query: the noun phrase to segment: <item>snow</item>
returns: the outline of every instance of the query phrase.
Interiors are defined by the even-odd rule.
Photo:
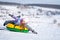
[[[33,34],[32,32],[26,33],[17,32],[13,32],[6,30],[0,30],[0,40],[60,40],[60,26],[58,26],[58,23],[60,23],[59,19],[60,21],[60,15],[55,15],[47,16],[46,13],[48,11],[53,11],[51,12],[59,11],[60,13],[60,10],[58,9],[46,8],[34,6],[35,9],[31,8],[27,8],[23,9],[24,8],[19,9],[15,7],[17,6],[8,6],[8,7],[4,5],[0,5],[3,7],[1,8],[5,8],[8,9],[9,13],[17,16],[18,15],[22,15],[25,19],[26,18],[27,21],[28,19],[28,25],[35,30],[38,34]],[[2,29],[7,27],[3,26],[3,23],[7,20],[13,20],[13,18],[9,17],[8,14],[4,13],[6,14],[3,15],[3,14],[0,13],[0,15],[1,15],[4,17],[0,17],[0,28],[2,28]],[[40,9],[44,12],[40,13],[36,10]],[[43,14],[41,15],[36,15],[36,13]],[[54,20],[58,20],[57,21],[54,25]],[[18,11],[22,12],[19,14],[18,13]],[[24,14],[24,17],[23,15],[21,14]],[[6,15],[5,17],[4,15]],[[0,11],[1,11],[1,10],[0,9]],[[12,10],[13,10],[13,11],[12,12]]]

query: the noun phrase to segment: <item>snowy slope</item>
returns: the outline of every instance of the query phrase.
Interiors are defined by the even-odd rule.
[[[60,10],[58,9],[48,8],[44,8],[36,6],[30,6],[24,7],[26,6],[21,6],[17,8],[17,6],[10,6],[4,5],[0,5],[1,6],[0,13],[0,28],[5,28],[3,25],[3,23],[7,20],[15,20],[7,15],[9,14],[7,13],[11,14],[16,15],[14,16],[21,15],[24,19],[25,17],[27,21],[28,19],[28,25],[34,29],[38,34],[34,34],[30,32],[28,33],[12,32],[7,30],[0,30],[0,40],[60,40],[60,25],[57,24],[60,23],[59,19],[60,21],[60,15],[57,14],[60,13]],[[48,14],[50,15],[47,15],[47,14],[48,11],[52,11],[50,12]],[[55,15],[51,14],[51,12],[53,12]],[[57,22],[53,21],[56,20],[57,20]],[[1,10],[2,9],[4,10]]]

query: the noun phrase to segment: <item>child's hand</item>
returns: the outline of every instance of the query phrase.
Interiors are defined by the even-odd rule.
[[[9,16],[14,16],[10,14],[9,14]]]

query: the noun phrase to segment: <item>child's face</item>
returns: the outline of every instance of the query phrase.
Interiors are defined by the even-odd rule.
[[[23,19],[22,23],[25,24],[25,21]]]
[[[26,23],[24,19],[23,19],[20,21],[22,22],[20,23],[25,25]]]

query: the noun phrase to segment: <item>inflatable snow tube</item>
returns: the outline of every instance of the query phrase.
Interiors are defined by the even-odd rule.
[[[28,33],[29,31],[27,27],[21,27],[24,25],[19,25],[21,26],[10,23],[8,23],[6,26],[8,30],[16,32],[19,32]]]

